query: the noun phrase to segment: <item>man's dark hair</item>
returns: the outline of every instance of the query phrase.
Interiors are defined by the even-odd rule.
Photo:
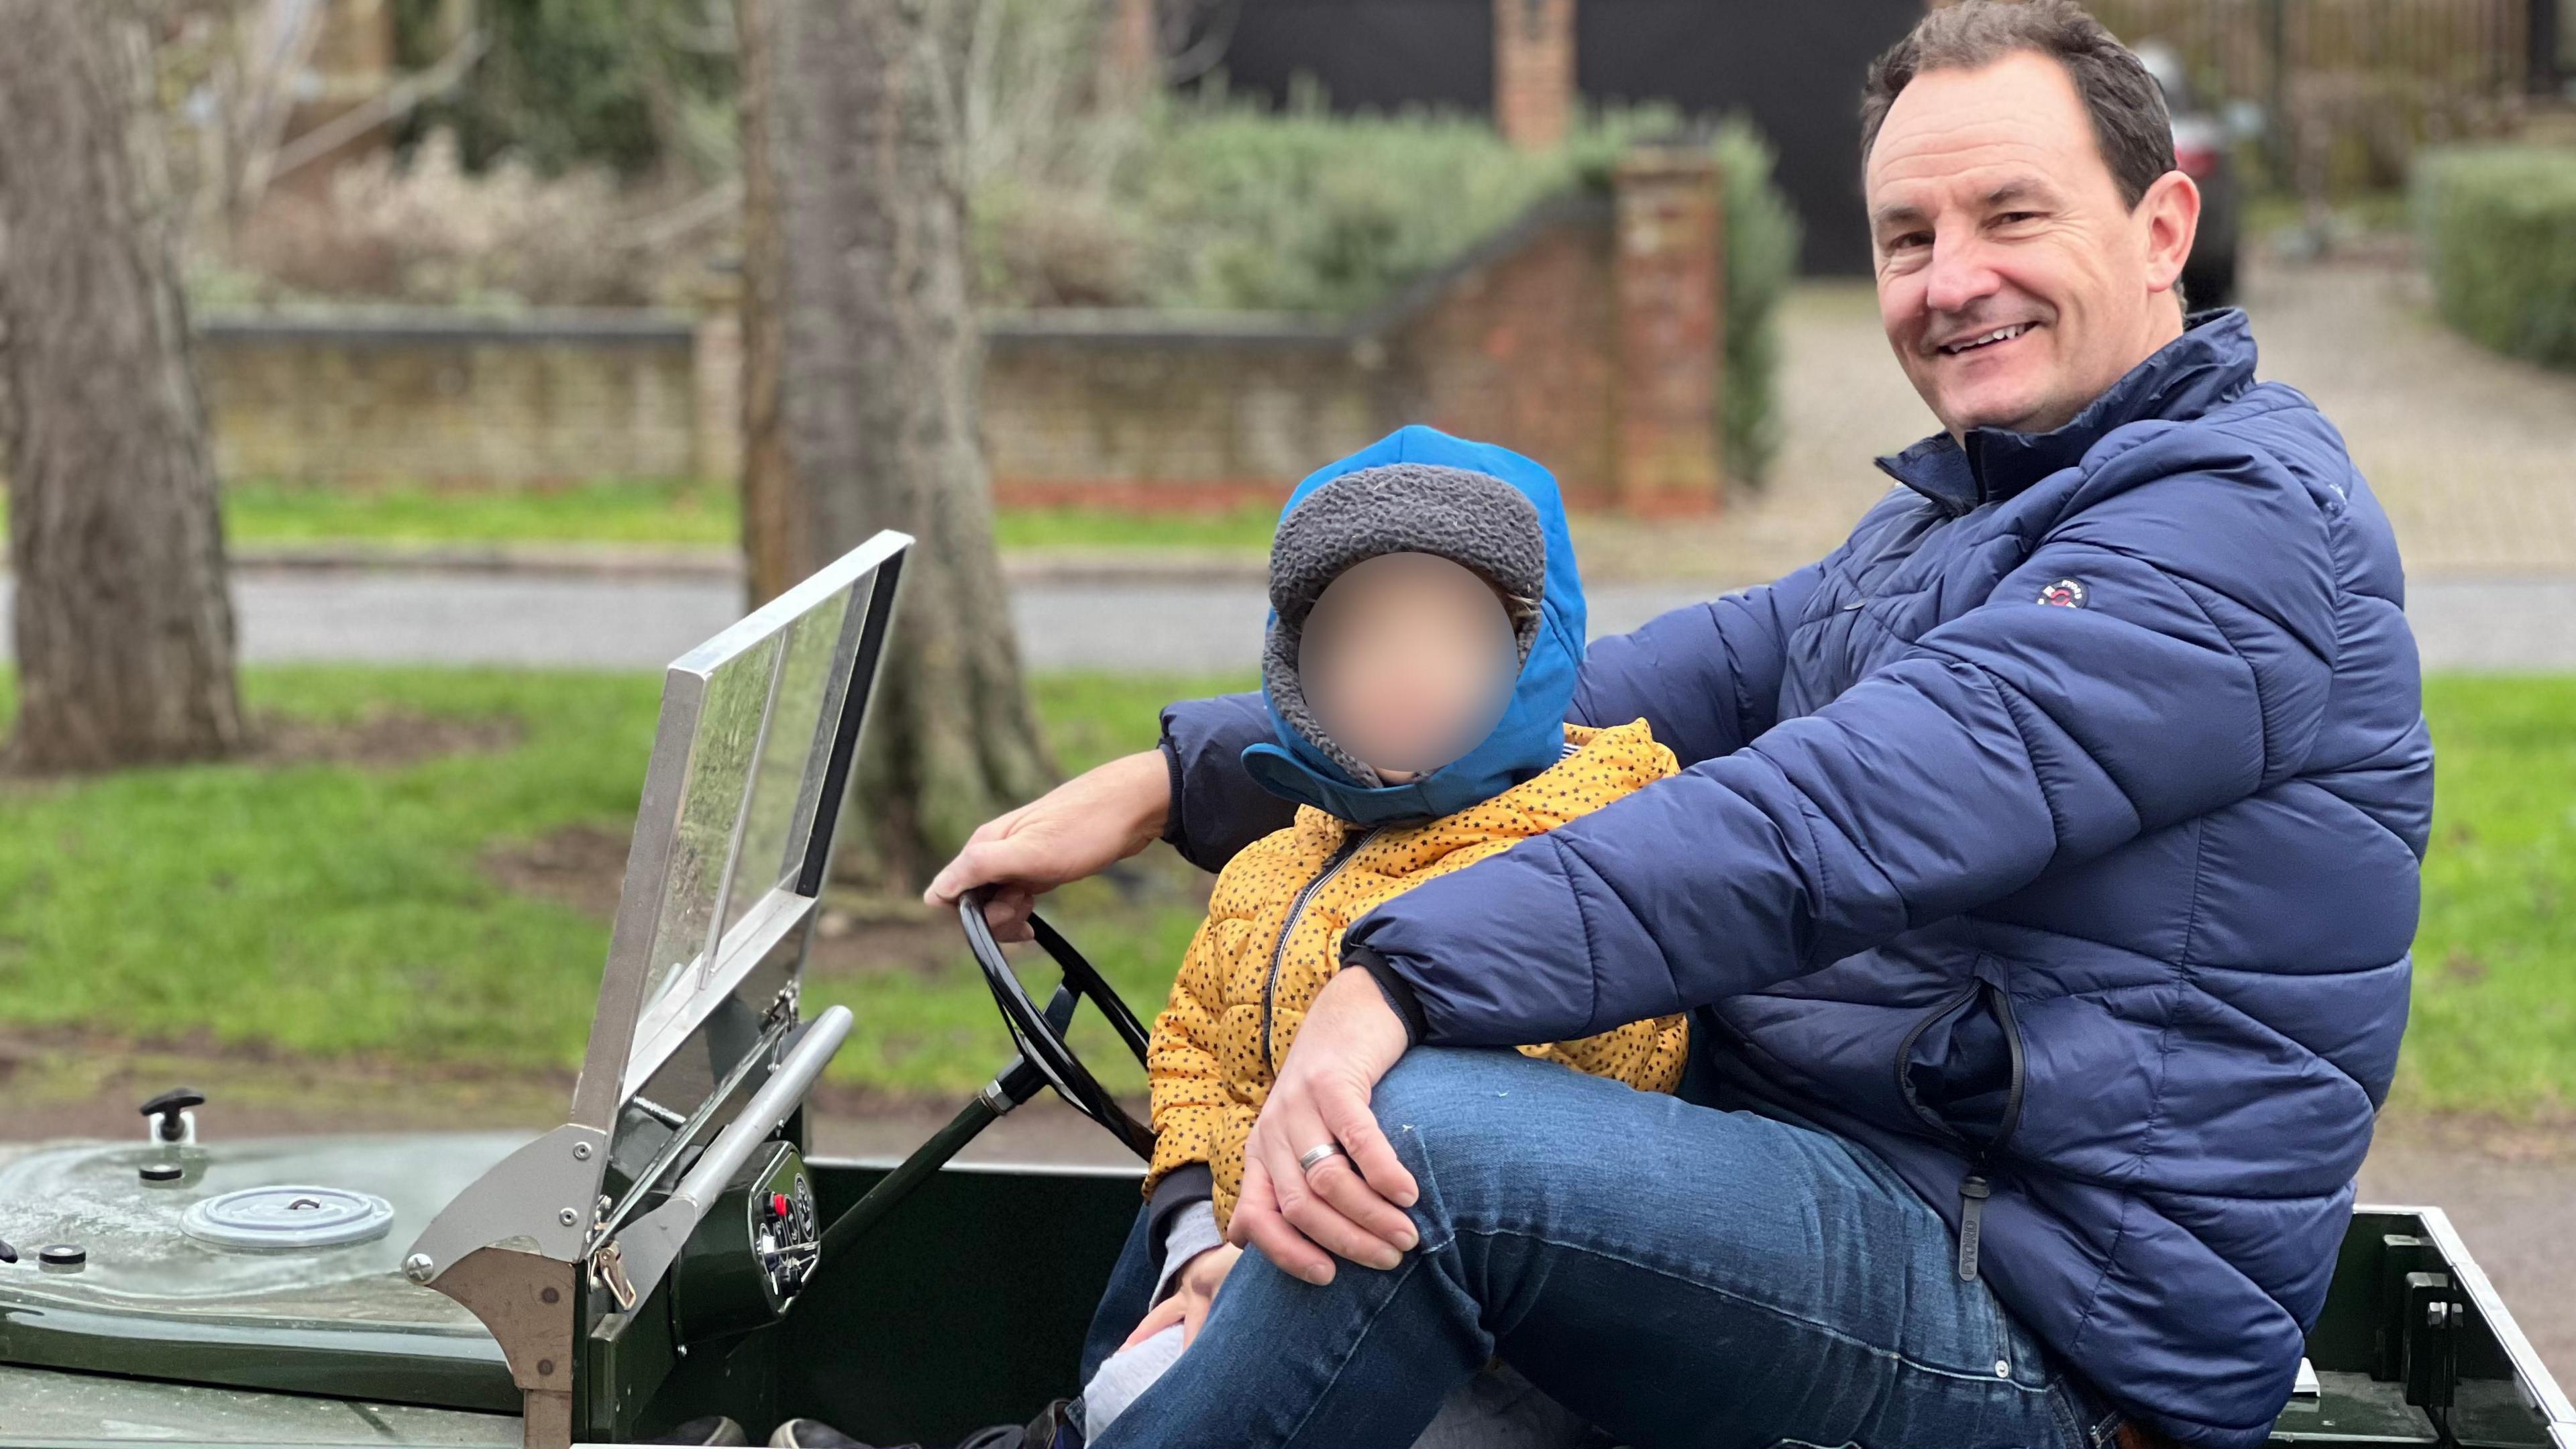
[[[2027,50],[2056,60],[2068,71],[2090,116],[2100,150],[2128,207],[2134,209],[2157,178],[2176,167],[2171,118],[2162,88],[2135,55],[2074,0],[1967,0],[1928,13],[1906,37],[1874,61],[1867,75],[1861,110],[1865,163],[1896,96],[1919,75],[1931,70],[1979,68]]]

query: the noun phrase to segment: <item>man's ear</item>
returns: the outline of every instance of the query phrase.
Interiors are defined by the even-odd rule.
[[[2195,181],[2178,169],[2166,172],[2153,183],[2142,197],[2134,214],[2146,225],[2148,286],[2152,292],[2170,292],[2177,283],[2194,245],[2203,202]]]

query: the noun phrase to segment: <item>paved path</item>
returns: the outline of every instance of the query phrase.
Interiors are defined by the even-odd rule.
[[[563,577],[467,574],[289,572],[238,576],[235,584],[245,658],[254,661],[470,664],[617,669],[655,669],[730,622],[741,608],[737,585],[722,579]],[[1027,660],[1039,669],[1086,668],[1192,674],[1243,672],[1253,667],[1267,604],[1256,583],[1203,581],[1175,583],[1036,583],[1015,589],[1014,608]],[[2576,577],[2421,580],[2412,587],[2412,616],[2428,668],[2576,670]],[[1594,634],[1627,630],[1666,609],[1707,595],[1686,585],[1603,585],[1590,591]],[[0,649],[7,647],[5,584],[0,584]]]

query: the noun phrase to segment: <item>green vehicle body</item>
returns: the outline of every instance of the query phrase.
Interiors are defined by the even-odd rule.
[[[849,1025],[840,1007],[804,1020],[796,989],[859,720],[908,539],[885,534],[674,665],[584,1072],[565,1126],[539,1136],[456,1133],[223,1140],[217,1103],[203,1139],[173,1111],[135,1140],[0,1149],[0,1234],[20,1255],[0,1268],[0,1449],[125,1445],[553,1445],[636,1442],[703,1414],[730,1414],[758,1440],[784,1417],[814,1415],[874,1443],[944,1443],[1073,1391],[1089,1316],[1137,1210],[1140,1168],[942,1165],[976,1129],[1036,1089],[1038,1073],[1016,1061],[909,1164],[808,1158],[802,1095]],[[2357,1208],[2296,1395],[2272,1435],[2281,1446],[2448,1445],[2576,1449],[2576,1416],[2438,1209]],[[209,1240],[190,1216],[238,1189],[371,1194],[391,1210],[391,1225],[353,1242],[254,1249]],[[47,1244],[79,1245],[78,1264],[40,1261]]]

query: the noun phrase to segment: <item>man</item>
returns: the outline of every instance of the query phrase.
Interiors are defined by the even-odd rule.
[[[1404,895],[1356,921],[1281,1070],[1254,1132],[1234,1236],[1248,1245],[1190,1356],[1119,1421],[1102,1445],[1404,1445],[1450,1388],[1497,1354],[1574,1411],[1635,1445],[2259,1445],[2285,1399],[2323,1295],[2404,1021],[2432,772],[2392,533],[2332,427],[2292,389],[2261,383],[2242,313],[2185,318],[2177,283],[2199,215],[2158,90],[2134,57],[2068,0],[1973,1],[1933,13],[1872,69],[1865,99],[1865,179],[1886,335],[1943,431],[1881,464],[1901,484],[1820,564],[1594,646],[1570,717],[1593,725],[1645,717],[1688,769],[1578,822]],[[1016,926],[1033,894],[1164,837],[1207,866],[1285,819],[1236,761],[1267,723],[1237,698],[1172,707],[1161,752],[1114,763],[985,828],[931,888],[934,901],[995,883],[994,917]],[[1680,1009],[1697,1012],[1691,1102],[1653,1097],[1475,1048],[1578,1035]]]

